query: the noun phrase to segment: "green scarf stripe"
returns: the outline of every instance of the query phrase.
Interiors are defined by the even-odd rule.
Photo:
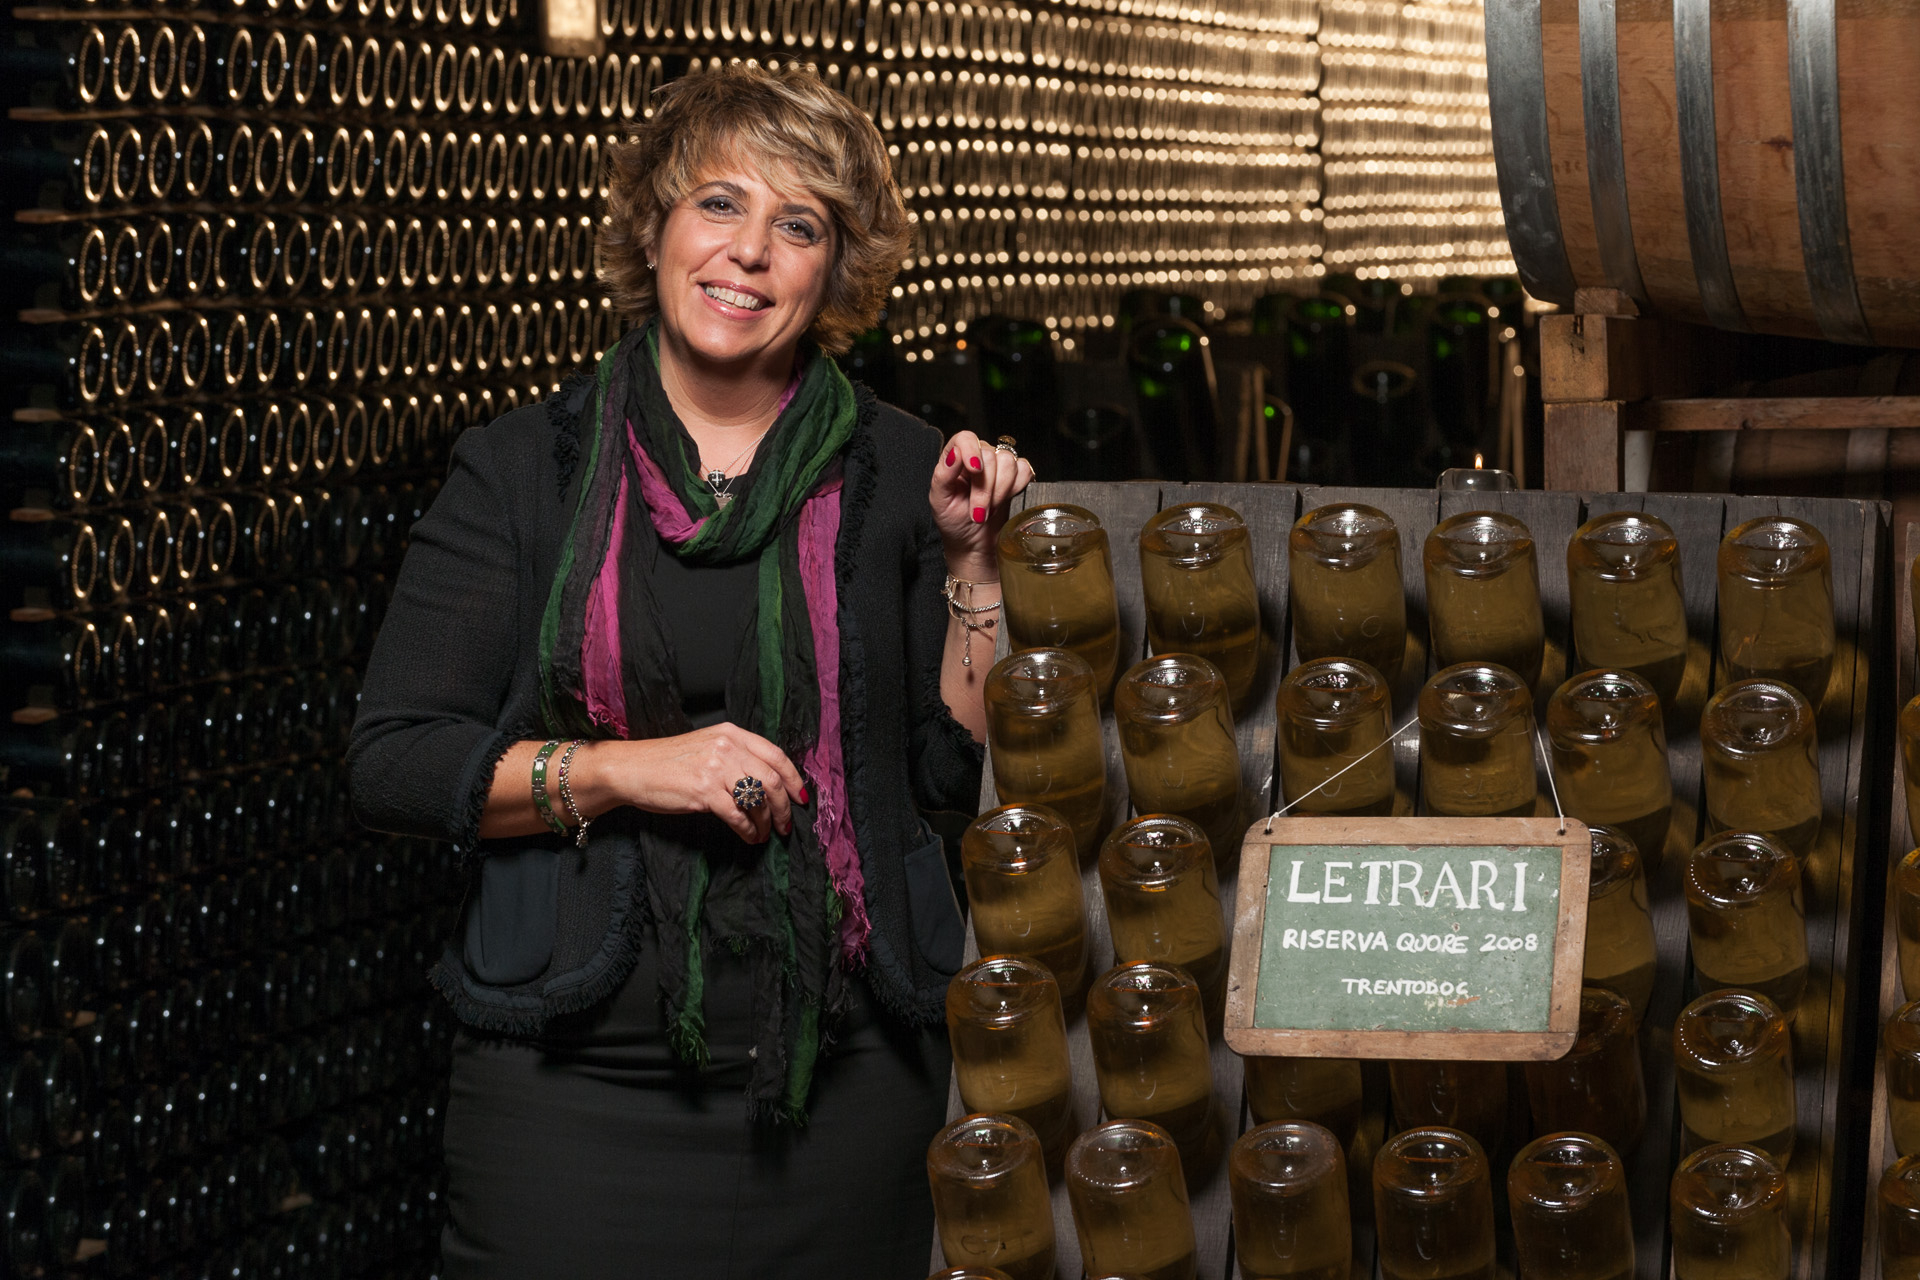
[[[784,1109],[788,1119],[798,1125],[806,1122],[805,1106],[818,1058],[820,1046],[820,1008],[815,1002],[805,1001],[799,1011],[800,1023],[791,1055],[788,1074],[788,1090]]]
[[[702,477],[690,467],[684,468],[689,480],[681,491],[691,513],[707,517],[701,528],[685,545],[680,554],[699,556],[736,547],[761,545],[774,536],[777,529],[795,515],[852,435],[858,416],[850,382],[830,358],[816,357],[807,377],[768,438],[816,418],[823,407],[832,413],[816,448],[777,448],[769,455],[756,458],[754,464],[764,470],[753,479],[753,489],[779,495],[775,500],[735,502],[721,509]]]
[[[801,1021],[788,1067],[788,1092],[785,1110],[787,1118],[798,1125],[806,1122],[805,1105],[821,1046],[819,1005],[812,1001],[805,1001],[800,1012]],[[837,950],[839,925],[844,914],[844,907],[837,891],[830,888],[826,896],[826,910],[823,922],[829,947]]]
[[[710,880],[710,869],[705,855],[701,854],[694,860],[693,877],[684,924],[687,935],[687,984],[685,997],[668,1030],[669,1043],[678,1058],[703,1067],[708,1061],[708,1048],[704,1039],[704,967],[701,937],[702,918]]]
[[[797,939],[790,903],[792,853],[788,845],[791,838],[772,832],[767,847],[771,907],[779,923],[781,970],[785,982],[792,982],[798,973],[798,956]]]
[[[676,463],[680,481],[674,486],[682,492],[698,494],[705,489],[703,473],[698,464],[697,448],[691,457],[687,448],[690,438],[684,438],[678,433],[669,433],[667,437],[666,447],[671,451],[673,457],[656,459],[664,474],[671,475]],[[657,326],[650,324],[645,331],[643,339],[648,357],[658,369],[660,361]]]

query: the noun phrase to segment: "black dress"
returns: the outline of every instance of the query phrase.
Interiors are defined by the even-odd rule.
[[[554,1021],[538,1044],[461,1034],[456,1043],[446,1133],[450,1219],[442,1242],[446,1280],[587,1280],[640,1277],[918,1279],[926,1274],[933,1220],[920,1143],[875,1144],[875,1130],[932,1137],[944,1119],[950,1063],[945,1035],[884,1017],[865,988],[814,1084],[808,1127],[801,1129],[749,1122],[745,1106],[752,994],[745,964],[724,951],[708,955],[705,1003],[710,1060],[704,1069],[689,1068],[666,1047],[650,937],[630,978],[604,1007]],[[663,554],[655,566],[655,594],[668,611],[684,707],[697,728],[724,719],[724,690],[754,591],[755,564],[699,570]],[[738,853],[744,846],[719,820],[705,815],[676,825],[715,858]]]

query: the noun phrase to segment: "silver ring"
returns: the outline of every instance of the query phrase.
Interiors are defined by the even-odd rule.
[[[997,451],[1017,456],[1017,442],[1013,436],[1002,435],[992,447]]]
[[[764,804],[766,799],[765,790],[760,781],[750,776],[743,776],[733,785],[731,793],[735,804],[741,811],[750,813]]]

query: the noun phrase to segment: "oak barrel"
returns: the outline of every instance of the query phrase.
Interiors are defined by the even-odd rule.
[[[1486,37],[1493,139],[1508,233],[1523,282],[1536,297],[1571,305],[1576,287],[1611,287],[1632,296],[1645,312],[1729,328],[1873,345],[1920,346],[1920,0],[1486,0]]]

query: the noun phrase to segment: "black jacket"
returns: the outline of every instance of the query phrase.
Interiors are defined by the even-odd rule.
[[[432,976],[463,1022],[479,1029],[522,1036],[538,1034],[550,1018],[587,1009],[616,991],[632,968],[644,932],[634,889],[638,824],[657,820],[634,809],[617,810],[595,822],[584,854],[554,835],[482,841],[476,831],[497,760],[515,741],[543,737],[538,713],[537,634],[576,493],[577,420],[591,385],[576,379],[546,404],[522,408],[459,438],[444,487],[415,529],[368,666],[348,759],[355,814],[371,828],[452,841],[468,858],[471,880],[460,927]],[[939,671],[947,622],[940,593],[946,569],[925,493],[941,442],[931,428],[857,388],[860,418],[845,458],[845,494],[836,561],[842,653],[843,748],[872,931],[868,978],[880,1003],[905,1019],[926,1023],[940,1018],[947,980],[960,964],[963,928],[942,845],[921,816],[921,810],[974,810],[984,754],[940,698]]]

